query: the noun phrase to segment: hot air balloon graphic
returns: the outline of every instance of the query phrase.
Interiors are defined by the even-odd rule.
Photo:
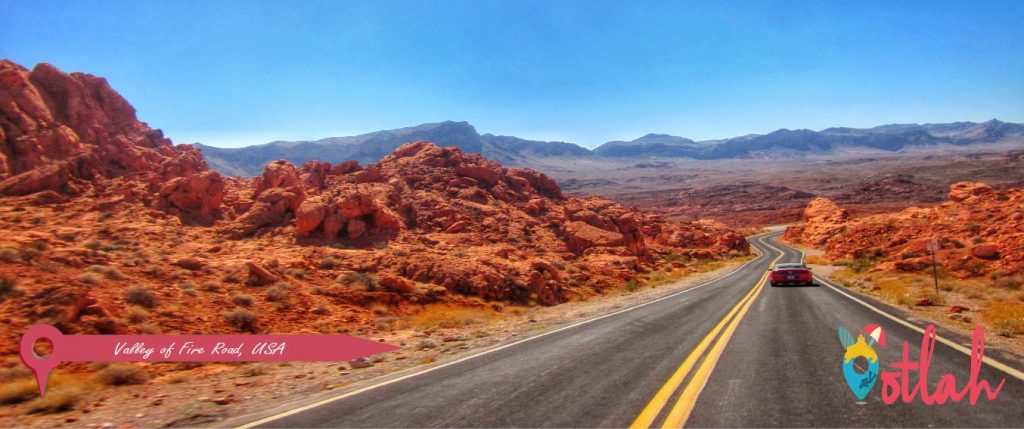
[[[850,331],[843,327],[838,328],[839,339],[845,349],[845,353],[842,361],[843,373],[848,386],[857,398],[862,401],[867,395],[877,380],[879,372],[879,362],[877,353],[872,346],[877,343],[885,346],[884,330],[876,325],[867,325],[862,328],[868,335],[867,340],[863,334],[858,334],[855,341]],[[855,362],[858,357],[864,358],[867,362],[867,369],[860,374],[855,367]]]

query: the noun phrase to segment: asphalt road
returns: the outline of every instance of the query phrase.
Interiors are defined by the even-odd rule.
[[[772,237],[751,239],[762,255],[733,273],[706,284],[639,307],[551,333],[423,373],[271,416],[251,423],[263,427],[639,427],[657,426],[722,427],[802,426],[829,427],[884,426],[888,427],[973,426],[1024,427],[1024,382],[1018,368],[1005,372],[985,363],[978,378],[994,383],[1007,380],[995,402],[982,397],[974,407],[962,402],[928,406],[919,401],[886,405],[881,400],[881,381],[860,405],[844,381],[840,362],[844,351],[836,332],[843,325],[856,335],[864,324],[879,324],[887,331],[888,347],[877,347],[883,371],[890,370],[888,364],[901,359],[903,341],[909,341],[911,357],[917,358],[922,336],[920,332],[884,316],[827,286],[774,288],[764,285],[764,274],[773,262],[797,262],[802,254],[775,242]],[[945,344],[937,342],[931,362],[929,389],[934,390],[940,374],[953,373],[960,389],[970,377],[970,356]],[[901,313],[879,302],[857,297],[895,316]],[[970,338],[949,333],[950,340],[970,346]]]

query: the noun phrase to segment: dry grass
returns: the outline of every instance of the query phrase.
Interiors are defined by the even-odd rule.
[[[148,308],[154,308],[157,304],[157,300],[155,295],[145,285],[133,285],[124,289],[122,293],[123,298],[129,303]]]
[[[59,373],[51,376],[48,384],[47,395],[43,398],[39,398],[38,391],[34,378],[29,374],[14,380],[0,384],[0,404],[11,405],[22,403],[27,403],[27,413],[48,413],[68,411],[74,409],[75,405],[91,395],[98,387],[94,381],[81,374],[67,374]]]
[[[353,290],[366,291],[376,291],[378,287],[378,282],[375,274],[362,272],[364,273],[350,273],[339,275],[336,279],[337,282],[349,285]]]
[[[829,265],[830,261],[822,256],[812,255],[805,255],[805,263],[812,265]]]
[[[103,277],[101,275],[94,272],[84,272],[79,275],[75,278],[79,281],[91,285],[98,285],[103,281]]]
[[[21,403],[37,397],[38,395],[38,388],[34,379],[29,378],[10,382],[0,385],[0,403],[5,405]]]
[[[498,318],[498,313],[489,308],[467,307],[448,304],[431,304],[423,307],[415,314],[407,318],[404,322],[411,328],[459,328],[488,323]]]
[[[251,331],[254,329],[254,325],[258,317],[257,313],[243,308],[236,308],[236,309],[222,313],[222,316],[226,322],[234,326],[242,331]]]
[[[880,288],[880,295],[886,300],[896,305],[911,306],[914,302],[910,295],[909,288],[913,284],[913,280],[905,277],[887,277],[876,280],[875,284]]]
[[[100,370],[95,374],[95,378],[99,383],[110,386],[129,385],[133,385],[146,383],[150,378],[149,373],[144,369],[129,363],[120,362],[118,363],[113,363]]]
[[[880,296],[887,301],[902,306],[913,306],[917,298],[927,297],[933,306],[942,306],[965,303],[970,307],[979,309],[981,321],[992,331],[998,335],[1009,337],[1024,335],[1024,292],[1018,292],[1020,276],[994,275],[992,282],[985,279],[957,279],[940,274],[939,289],[943,292],[936,297],[932,277],[923,274],[885,273],[859,273],[847,269],[835,271],[829,277],[849,287],[859,288],[864,292]]]
[[[286,300],[289,294],[290,290],[288,283],[278,282],[267,289],[265,297],[267,301],[274,302],[282,302]]]
[[[1009,301],[998,301],[990,303],[988,307],[982,311],[982,318],[993,331],[999,335],[1008,336],[1019,335],[1024,334],[1024,303],[1020,303]]]
[[[75,405],[87,398],[90,394],[89,390],[85,388],[77,386],[65,386],[46,391],[48,392],[45,397],[37,399],[28,404],[28,413],[55,413],[69,411],[74,409]]]
[[[90,272],[100,274],[104,276],[109,279],[118,280],[122,280],[127,278],[122,272],[115,267],[108,266],[104,265],[92,265],[86,268],[86,272]]]

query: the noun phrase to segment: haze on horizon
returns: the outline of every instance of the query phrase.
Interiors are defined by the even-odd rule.
[[[72,2],[39,1],[28,4],[7,3],[0,19],[0,56],[31,67],[39,61],[104,77],[136,107],[141,119],[162,130],[176,142],[235,147],[281,140],[311,140],[447,120],[468,121],[481,132],[577,143],[591,148],[610,140],[630,140],[648,133],[666,133],[702,140],[769,132],[779,128],[869,127],[889,123],[1024,120],[1024,2],[931,2],[925,5],[884,2],[679,2],[628,4],[605,2],[386,1],[378,2]]]

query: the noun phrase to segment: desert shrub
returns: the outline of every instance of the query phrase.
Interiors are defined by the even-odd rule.
[[[56,413],[68,411],[74,409],[75,405],[88,397],[89,393],[85,389],[75,386],[63,386],[52,390],[48,390],[45,396],[34,401],[28,405],[28,413]]]
[[[318,266],[322,269],[331,269],[335,268],[338,264],[338,260],[336,258],[328,256],[320,259]]]
[[[88,241],[83,244],[83,248],[84,247],[91,250],[98,250],[102,247],[102,243],[98,240],[93,239]]]
[[[17,282],[15,278],[5,275],[0,275],[0,302],[7,297],[12,295],[17,292]]]
[[[150,378],[149,373],[144,369],[129,363],[121,362],[111,363],[111,364],[100,370],[95,375],[96,380],[104,385],[113,386],[142,384],[147,382]]]
[[[4,247],[0,249],[0,261],[8,263],[13,263],[21,260],[21,253],[19,249],[11,247]]]
[[[254,325],[259,316],[254,312],[243,308],[236,308],[236,309],[222,313],[222,316],[225,320],[228,323],[243,331],[253,331]]]
[[[1010,301],[996,301],[991,303],[981,314],[984,321],[999,335],[1008,336],[1024,334],[1024,303],[1018,303]]]
[[[185,289],[181,292],[184,294],[188,296],[193,297],[198,296],[198,291],[194,289]]]
[[[497,316],[495,312],[485,308],[467,307],[449,304],[431,304],[423,307],[416,313],[404,321],[413,328],[459,328],[482,324],[494,320]]]
[[[640,283],[635,280],[632,279],[627,281],[624,284],[625,289],[630,292],[634,292],[640,288]]]
[[[237,294],[232,297],[232,302],[236,305],[247,307],[253,305],[253,296],[246,294]]]
[[[26,248],[35,250],[41,252],[45,251],[49,249],[49,245],[46,241],[42,240],[35,240],[25,244]]]
[[[312,311],[314,314],[321,315],[325,315],[330,313],[329,309],[327,308],[325,304],[321,302],[316,304]]]
[[[127,317],[128,321],[132,323],[139,323],[143,322],[150,316],[149,312],[141,308],[134,307],[129,310]]]
[[[284,270],[284,274],[300,279],[304,279],[306,275],[306,270],[299,268],[291,268]]]
[[[684,256],[676,253],[667,253],[662,255],[661,254],[662,259],[668,262],[672,262],[679,261],[684,259]]]
[[[179,289],[185,290],[194,289],[196,285],[195,284],[194,282],[187,280],[182,282],[181,281],[178,285]]]
[[[33,379],[23,379],[0,385],[0,403],[5,405],[22,403],[38,396],[38,387]]]
[[[65,231],[55,232],[55,236],[59,239],[66,242],[73,242],[77,240],[77,233],[73,232]]]
[[[375,274],[363,272],[357,273],[349,273],[339,276],[342,282],[348,284],[354,289],[368,291],[376,291],[378,286],[377,282],[377,278]]]
[[[24,262],[29,263],[38,257],[42,252],[31,247],[27,247],[21,250],[21,257]]]
[[[220,291],[221,287],[222,286],[218,283],[214,281],[208,281],[203,284],[202,287],[203,290],[211,292],[215,292]]]
[[[866,257],[862,257],[851,261],[844,261],[844,263],[840,263],[837,265],[844,265],[853,272],[858,273],[864,272],[869,270],[875,266],[876,262],[874,259]]]
[[[265,296],[268,301],[275,302],[281,302],[287,299],[289,292],[289,287],[287,283],[279,282],[273,285],[266,290],[266,294]]]
[[[1021,286],[1024,285],[1024,277],[1018,276],[1003,276],[1005,277],[1000,277],[994,280],[992,284],[997,287],[1013,290],[1020,290]]]
[[[142,306],[148,308],[154,308],[157,304],[156,296],[149,290],[149,288],[143,285],[133,285],[124,289],[122,293],[123,298],[129,303]]]
[[[103,275],[104,276],[109,279],[121,280],[127,278],[124,274],[115,267],[108,266],[104,265],[91,265],[86,268],[86,272],[91,272]]]
[[[92,272],[84,272],[79,275],[75,278],[80,282],[92,285],[98,285],[103,281],[103,277],[99,274]]]

